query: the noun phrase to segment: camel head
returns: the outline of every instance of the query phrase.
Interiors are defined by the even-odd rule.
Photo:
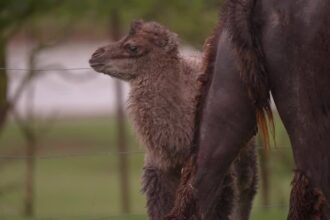
[[[97,49],[93,54],[89,62],[91,67],[96,71],[127,81],[135,79],[144,74],[157,74],[157,71],[169,57],[175,58],[178,53],[178,44],[176,35],[168,30],[166,28],[155,22],[144,22],[140,20],[132,22],[132,23],[128,34],[118,41]]]

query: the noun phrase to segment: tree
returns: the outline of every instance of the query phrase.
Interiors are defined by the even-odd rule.
[[[78,1],[66,0],[61,16],[65,15],[76,18],[76,23],[85,23],[90,26],[90,30],[102,29],[106,31],[109,24],[109,17],[111,17],[112,12],[117,11],[121,21],[121,29],[126,30],[131,22],[133,20],[137,19],[152,20],[160,22],[179,34],[179,35],[185,42],[199,47],[203,44],[206,37],[210,35],[218,20],[219,7],[221,7],[223,0],[166,0],[124,0],[84,0]]]
[[[22,83],[14,96],[13,100],[9,100],[7,96],[8,82],[6,59],[6,46],[11,37],[25,26],[30,20],[35,19],[46,12],[55,9],[59,4],[55,5],[56,1],[50,0],[41,1],[35,0],[28,0],[24,1],[16,0],[12,0],[8,1],[1,1],[0,4],[0,132],[5,125],[7,113],[11,110],[13,110],[15,104],[25,87],[30,82],[33,75],[31,72],[27,73],[28,77]],[[36,142],[35,133],[31,131],[31,130],[27,123],[20,123],[23,133],[27,143],[27,157],[28,155],[27,163],[26,184],[25,215],[30,216],[34,215],[33,200],[33,190],[34,170],[35,162],[34,157]],[[34,60],[35,55],[30,56],[34,58],[30,60],[29,64],[33,70]]]
[[[5,123],[7,114],[10,107],[10,103],[7,97],[8,84],[8,80],[6,68],[6,47],[9,40],[15,33],[21,29],[28,20],[32,17],[44,14],[46,12],[55,8],[54,6],[58,6],[60,4],[54,0],[27,0],[23,1],[19,0],[11,0],[9,1],[0,1],[0,69],[0,132],[3,127]]]

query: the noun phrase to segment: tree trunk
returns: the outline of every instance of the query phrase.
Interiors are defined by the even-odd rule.
[[[27,155],[26,164],[26,173],[25,194],[25,208],[24,213],[26,217],[33,217],[34,215],[34,202],[35,204],[34,197],[35,176],[35,167],[36,163],[35,157],[36,147],[36,143],[34,138],[30,138],[27,140],[26,157]]]
[[[34,109],[35,91],[35,87],[34,83],[32,79],[35,75],[34,69],[36,69],[36,57],[40,51],[32,49],[31,53],[30,53],[28,61],[28,65],[31,70],[27,73],[30,78],[29,79],[27,87],[26,112],[26,118],[23,123],[24,123],[26,148],[26,179],[25,188],[26,186],[25,193],[25,217],[33,217],[35,213],[35,179],[36,157],[37,147],[38,141],[38,137],[35,131],[34,126]],[[33,31],[31,34],[33,37]]]
[[[128,149],[127,144],[127,135],[125,125],[125,120],[123,102],[123,91],[122,84],[119,80],[115,80],[115,92],[116,96],[117,116],[117,124],[118,134],[117,138],[118,152],[127,152]],[[123,213],[130,213],[130,204],[129,171],[129,163],[127,154],[123,153],[119,153],[119,169],[118,171],[120,175],[121,199],[121,209]],[[118,40],[120,37],[120,26],[121,24],[120,20],[120,16],[117,10],[113,9],[111,12],[110,21],[110,32],[113,40]]]
[[[5,69],[0,69],[0,133],[4,126],[6,119],[8,106],[7,97],[7,89],[8,81],[7,74]],[[6,66],[6,40],[2,38],[0,38],[0,68],[5,68]]]

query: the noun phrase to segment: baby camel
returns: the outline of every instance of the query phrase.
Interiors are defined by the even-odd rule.
[[[203,72],[202,57],[193,58],[179,54],[177,36],[156,22],[134,21],[131,26],[129,33],[119,41],[96,50],[90,60],[90,65],[95,70],[125,81],[129,82],[131,88],[130,92],[128,109],[130,117],[139,139],[146,148],[144,171],[142,179],[143,191],[146,195],[149,219],[156,220],[162,220],[171,210],[174,204],[176,191],[180,181],[182,167],[191,154],[195,120],[196,106],[201,88],[201,84],[198,79]],[[252,140],[236,161],[226,179],[227,183],[219,199],[219,203],[213,219],[248,219],[252,201],[256,190],[256,166],[255,147]]]

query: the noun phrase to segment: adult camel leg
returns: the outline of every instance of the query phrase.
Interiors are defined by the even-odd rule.
[[[142,191],[146,194],[147,204],[147,209],[148,215],[150,220],[162,220],[165,216],[173,207],[174,202],[175,198],[175,194],[177,187],[179,181],[180,175],[179,171],[164,171],[152,165],[147,163],[144,168],[143,172],[142,181],[142,186],[143,184]]]
[[[272,94],[279,113],[289,135],[292,146],[295,163],[295,176],[292,183],[289,216],[289,220],[321,220],[330,219],[329,205],[330,201],[330,116],[330,65],[329,61],[330,53],[330,32],[329,28],[330,22],[330,1],[281,1],[282,5],[276,1],[267,1],[268,5],[263,3],[263,15],[268,17],[264,18],[263,46],[267,59]],[[283,25],[287,20],[291,20]]]
[[[322,108],[317,108],[318,103],[308,103],[310,100],[304,100],[300,97],[313,97],[312,101],[318,99],[312,91],[308,91],[311,80],[304,79],[304,75],[300,75],[298,82],[304,82],[304,84],[294,85],[292,87],[302,91],[297,94],[292,94],[289,87],[284,88],[277,85],[274,79],[274,98],[283,121],[287,129],[292,145],[296,165],[294,177],[292,183],[292,188],[290,202],[290,207],[288,219],[293,220],[330,220],[329,206],[330,192],[330,171],[329,173],[330,161],[329,146],[330,140],[329,135],[330,121],[328,117],[324,117],[321,112],[319,113],[316,111],[322,111]],[[289,92],[294,101],[281,98]],[[323,92],[324,96],[330,98],[330,94]],[[319,80],[323,82],[328,81],[330,84],[330,80],[323,79]],[[319,86],[319,88],[328,88],[324,86]],[[298,112],[297,115],[292,113]],[[316,78],[319,76],[313,76]]]
[[[294,178],[292,182],[292,186],[289,215],[288,219],[293,220],[330,220],[329,206],[330,190],[330,171],[329,173],[330,161],[329,146],[330,140],[329,135],[330,121],[328,117],[323,117],[321,113],[314,113],[321,109],[314,107],[318,104],[310,104],[307,100],[303,101],[301,97],[313,96],[312,91],[307,94],[302,94],[287,96],[300,101],[295,103],[283,98],[284,93],[290,91],[289,87],[285,88],[275,85],[274,98],[285,126],[286,126],[292,145],[296,165]],[[308,84],[312,80],[303,79],[303,76],[299,76],[298,82],[307,82],[303,85],[294,85],[293,87],[304,91],[308,91]],[[330,93],[328,97],[324,91],[324,95],[330,99]],[[291,114],[295,112],[299,112],[299,114]],[[321,85],[320,88],[326,88]],[[317,100],[316,96],[313,100]],[[325,79],[320,81],[326,81]],[[306,108],[311,110],[305,110]],[[280,98],[280,93],[282,93]]]
[[[206,219],[213,214],[216,210],[216,200],[220,195],[222,190],[221,186],[225,175],[229,170],[230,166],[241,150],[256,132],[256,113],[255,108],[250,99],[246,88],[241,79],[238,68],[239,64],[238,58],[233,45],[228,31],[225,26],[219,39],[215,67],[207,97],[205,101],[200,131],[199,151],[197,159],[197,170],[193,186],[196,190],[196,195],[201,215]]]

